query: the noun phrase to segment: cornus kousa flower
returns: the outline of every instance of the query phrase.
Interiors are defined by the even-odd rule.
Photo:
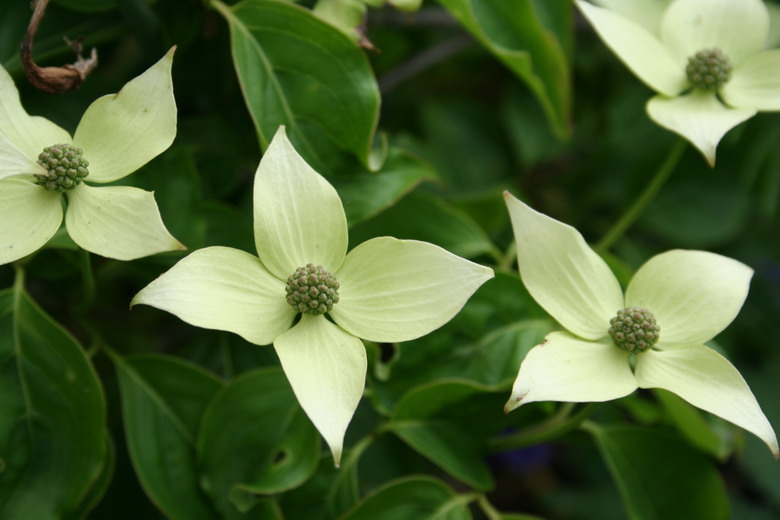
[[[254,225],[255,243],[259,258],[239,250],[223,247],[209,247],[190,254],[140,292],[131,303],[149,305],[167,311],[196,326],[233,332],[260,346],[272,343],[299,402],[330,447],[337,466],[341,457],[344,433],[363,393],[366,370],[366,353],[360,338],[376,342],[401,342],[423,336],[450,320],[479,286],[494,276],[492,270],[456,256],[430,243],[384,237],[372,239],[346,253],[348,238],[346,216],[336,190],[298,155],[281,127],[274,138],[257,168],[254,187]]]
[[[602,402],[626,396],[638,388],[659,388],[671,391],[695,406],[719,416],[755,434],[768,445],[774,456],[778,458],[778,443],[774,432],[746,383],[734,366],[717,352],[703,345],[724,329],[737,315],[747,295],[752,270],[738,261],[709,252],[674,250],[654,256],[636,272],[624,295],[617,280],[607,265],[586,243],[577,230],[535,211],[506,192],[505,197],[516,238],[520,275],[531,296],[567,330],[549,334],[541,344],[533,348],[522,363],[506,408],[508,412],[524,404],[537,401]]]
[[[759,0],[617,0],[595,0],[601,7],[577,0],[577,5],[604,41],[638,77],[659,94],[647,102],[647,112],[656,123],[685,137],[703,153],[710,165],[714,165],[717,145],[723,135],[735,126],[755,115],[757,111],[780,111],[780,50],[765,50],[769,29],[769,14],[765,5]]]
[[[162,59],[141,75],[127,83],[118,93],[99,98],[87,108],[73,136],[52,122],[40,117],[29,116],[21,105],[18,92],[6,71],[0,67],[0,264],[11,262],[38,250],[56,233],[63,220],[63,207],[66,202],[65,224],[70,237],[83,249],[110,258],[128,260],[183,247],[165,228],[152,193],[137,188],[120,186],[94,187],[90,183],[102,184],[118,180],[133,172],[168,148],[176,135],[176,111],[171,78],[171,68],[174,48]]]

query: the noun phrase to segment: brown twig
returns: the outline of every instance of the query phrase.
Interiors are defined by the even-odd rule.
[[[39,67],[32,58],[32,49],[33,41],[48,4],[49,0],[37,0],[34,4],[34,10],[20,49],[23,68],[28,79],[35,87],[48,93],[58,94],[78,89],[89,74],[98,65],[97,52],[93,47],[89,59],[84,59],[81,55],[82,47],[80,39],[73,41],[66,40],[66,42],[76,54],[78,59],[75,63],[57,67]]]

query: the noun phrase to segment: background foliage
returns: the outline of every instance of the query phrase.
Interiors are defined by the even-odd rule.
[[[636,197],[676,140],[643,114],[649,92],[614,58],[565,0],[447,0],[433,1],[327,0],[299,5],[273,0],[245,0],[234,5],[183,0],[53,0],[36,39],[34,54],[41,65],[68,63],[73,57],[61,38],[83,36],[86,48],[98,47],[101,64],[78,92],[53,97],[31,89],[23,78],[17,50],[30,14],[28,0],[12,0],[0,4],[0,62],[16,79],[26,109],[73,131],[82,112],[95,97],[115,91],[177,44],[173,74],[179,116],[177,139],[169,150],[127,180],[155,193],[168,229],[191,250],[217,244],[252,251],[251,184],[262,150],[279,124],[284,124],[300,152],[338,188],[348,215],[352,245],[381,234],[426,240],[497,269],[497,278],[484,285],[451,323],[426,338],[403,344],[366,344],[370,362],[366,394],[347,433],[347,453],[339,471],[295,399],[271,348],[255,346],[227,333],[196,329],[152,308],[127,309],[131,296],[187,253],[168,253],[127,263],[88,256],[57,236],[46,249],[24,260],[24,278],[10,266],[0,267],[0,480],[0,517],[11,519],[83,518],[262,519],[507,519],[695,519],[780,517],[780,469],[760,441],[666,393],[645,391],[599,407],[582,429],[567,428],[572,406],[536,402],[506,416],[501,410],[524,354],[556,326],[529,297],[514,271],[510,224],[500,195],[505,188],[597,242]],[[740,368],[773,425],[779,426],[780,244],[777,239],[780,186],[780,125],[775,114],[761,114],[725,136],[714,170],[689,146],[668,184],[631,230],[605,256],[624,283],[650,255],[672,248],[703,248],[736,258],[756,269],[749,298],[738,319],[714,344]]]

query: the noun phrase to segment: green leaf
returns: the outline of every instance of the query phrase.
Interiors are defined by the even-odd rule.
[[[81,502],[79,509],[72,514],[64,516],[64,520],[82,520],[87,518],[89,514],[98,504],[102,499],[112,481],[114,475],[116,459],[116,450],[113,442],[110,436],[106,433],[105,441],[107,456],[99,476]]]
[[[722,462],[726,460],[732,449],[727,438],[720,435],[713,427],[710,421],[719,421],[723,423],[722,419],[712,416],[709,422],[699,410],[676,395],[668,391],[660,389],[653,389],[654,393],[681,433],[690,443]]]
[[[379,93],[377,83],[367,59],[356,43],[335,27],[319,19],[310,11],[295,5],[272,0],[246,0],[230,7],[216,0],[211,3],[226,19],[230,27],[234,63],[247,105],[254,122],[261,146],[264,150],[280,125],[286,125],[290,137],[296,148],[316,170],[323,172],[339,148],[356,156],[367,168],[379,114]]]
[[[505,392],[495,392],[489,388],[469,381],[441,380],[412,389],[397,405],[390,424],[391,430],[414,449],[452,475],[474,488],[485,490],[493,488],[493,479],[485,459],[485,454],[480,436],[488,430],[492,433],[504,426],[497,423],[504,421],[500,402],[505,399]],[[477,425],[473,424],[474,416],[482,416],[483,420]]]
[[[171,519],[193,520],[218,518],[216,513],[199,487],[195,445],[199,421],[208,402],[222,385],[218,379],[196,366],[176,358],[158,355],[140,355],[123,358],[115,354],[110,354],[117,370],[121,394],[125,431],[131,460],[140,481],[150,499]]]
[[[725,488],[717,469],[709,459],[676,437],[661,430],[630,426],[603,426],[587,423],[587,430],[592,434],[613,477],[622,494],[626,510],[631,519],[644,520],[687,520],[692,518],[725,519],[729,517],[729,507]]]
[[[386,235],[402,239],[413,239],[434,243],[459,256],[471,258],[484,254],[494,253],[496,249],[487,234],[465,213],[436,196],[418,191],[403,198],[394,206],[372,219],[354,227],[350,232],[350,244],[359,244],[373,237]]]
[[[232,381],[212,401],[205,414],[198,440],[198,454],[202,475],[201,484],[213,499],[223,519],[244,518],[243,513],[252,512],[251,518],[259,517],[252,511],[259,495],[279,493],[300,485],[315,471],[319,459],[320,437],[299,406],[283,372],[277,368],[250,372]]]
[[[472,517],[468,509],[466,499],[457,495],[444,483],[434,478],[417,476],[391,482],[367,497],[353,509],[339,519],[342,520],[470,520]]]
[[[439,0],[482,45],[500,60],[530,88],[543,108],[554,131],[561,138],[569,137],[570,131],[568,124],[571,100],[571,91],[570,75],[566,58],[560,42],[542,23],[542,14],[549,18],[551,11],[540,13],[533,0]],[[565,23],[571,27],[571,7],[560,9],[559,16],[566,17]],[[564,3],[559,0],[551,0],[555,3]]]
[[[379,172],[362,172],[354,175],[334,177],[332,180],[342,200],[349,224],[353,226],[374,216],[396,203],[422,182],[437,179],[437,173],[430,164],[399,148],[391,148],[384,166]]]
[[[76,510],[100,475],[107,456],[105,437],[105,402],[99,382],[81,347],[71,336],[40,309],[23,290],[20,277],[15,288],[0,293],[0,436],[0,518],[54,520]]]

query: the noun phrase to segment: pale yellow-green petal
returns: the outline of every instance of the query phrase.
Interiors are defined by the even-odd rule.
[[[594,3],[610,10],[640,25],[657,37],[660,37],[660,32],[661,20],[664,12],[672,0],[594,0]]]
[[[85,158],[89,161],[90,181],[102,183],[114,181],[130,174],[167,149],[171,144],[176,134],[176,118],[177,112],[173,91],[171,72],[174,47],[164,57],[142,74],[128,82],[118,93],[104,96],[93,102],[84,113],[74,136],[73,145],[82,148]]]
[[[45,169],[31,159],[21,150],[0,130],[0,179],[27,174],[45,174]]]
[[[685,89],[688,84],[683,65],[674,60],[660,40],[643,26],[611,10],[595,6],[581,0],[577,0],[576,4],[608,47],[612,50],[636,76],[655,91],[671,96],[677,95]]]
[[[297,152],[287,137],[284,128],[280,127],[260,162],[255,178],[254,191],[254,222],[255,244],[261,260],[270,272],[285,281],[296,269],[309,263],[322,266],[331,273],[339,269],[345,257],[347,245],[347,222],[341,201],[336,191],[324,178],[311,168]]]
[[[700,344],[710,340],[728,326],[738,314],[747,296],[753,270],[742,263],[727,257],[705,251],[673,250],[652,257],[637,272],[626,290],[626,305],[645,308],[654,315],[660,327],[659,345],[663,347]]]
[[[57,125],[44,118],[36,116],[29,116],[22,106],[20,101],[19,94],[9,74],[0,65],[0,129],[7,137],[13,143],[29,158],[34,160],[45,147],[57,144],[70,144],[71,138],[68,133]]]
[[[6,179],[0,181],[0,265],[8,263],[28,255],[41,248],[57,231],[62,221],[61,195],[21,179]]]
[[[521,278],[532,297],[552,316],[571,332],[585,339],[597,339],[606,337],[610,319],[624,306],[621,287],[607,264],[589,247],[580,233],[573,227],[555,220],[534,210],[505,191],[504,197],[510,216],[517,246],[517,258]]]
[[[662,23],[661,38],[684,70],[688,58],[700,50],[714,48],[718,48],[728,56],[734,65],[738,65],[744,59],[764,48],[769,28],[769,16],[766,8],[761,0],[675,0],[666,11]]]
[[[193,325],[204,328],[232,332],[257,345],[267,345],[290,327],[295,313],[285,299],[284,283],[268,273],[257,257],[236,249],[221,247],[210,247],[195,251],[180,261],[149,284],[134,297],[131,305],[144,304],[166,311]]]
[[[714,93],[695,90],[687,95],[675,98],[666,98],[662,96],[655,96],[648,101],[646,108],[648,114],[657,124],[682,136],[697,148],[704,156],[710,166],[714,166],[716,158],[716,148],[722,137],[732,128],[755,115],[756,110],[743,108],[730,108],[723,105],[716,97]]]
[[[761,52],[751,56],[742,62],[734,71],[731,80],[721,88],[720,93],[724,101],[729,105],[735,107],[753,109],[761,111],[780,111],[780,49]]]
[[[506,413],[524,404],[539,401],[582,402],[602,402],[620,398],[631,393],[638,387],[629,364],[629,354],[610,343],[602,343],[585,341],[564,332],[553,332],[546,337],[543,343],[530,350],[520,367],[518,375],[514,383],[511,396],[504,409]]]
[[[418,338],[442,326],[458,313],[472,294],[485,282],[494,276],[491,269],[461,258],[437,246],[423,242],[382,237],[367,241],[349,252],[337,277],[341,286],[339,290],[340,300],[329,313],[337,324],[358,337],[377,342],[400,342]]]
[[[780,46],[780,5],[773,3],[765,4],[768,10],[769,16],[769,32],[766,43],[766,48],[771,49]]]
[[[162,252],[185,248],[165,228],[152,193],[137,188],[124,186],[92,187],[82,183],[67,193],[69,203],[66,215],[66,227],[71,238],[83,249],[102,256],[122,260],[131,260]]]
[[[672,392],[700,409],[710,412],[751,432],[765,442],[776,458],[780,456],[776,435],[744,379],[735,367],[721,355],[702,345],[694,345],[686,348],[662,351],[648,351],[638,356],[636,370],[636,377],[641,388],[661,388]]]
[[[286,375],[300,404],[331,449],[336,467],[340,464],[345,432],[363,393],[367,365],[365,349],[361,341],[327,320],[324,316],[301,314],[301,321],[274,341],[274,346]]]

